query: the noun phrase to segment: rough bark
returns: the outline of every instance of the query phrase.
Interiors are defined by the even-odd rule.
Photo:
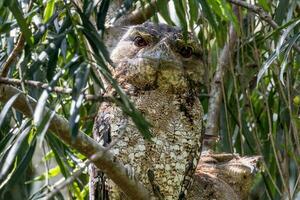
[[[232,56],[231,53],[235,46],[238,39],[238,36],[233,24],[231,23],[229,30],[228,42],[224,46],[222,50],[219,58],[217,68],[213,80],[211,84],[211,88],[209,102],[207,122],[204,139],[203,144],[203,151],[210,150],[214,147],[218,139],[219,135],[219,118],[222,102],[222,88],[224,75],[228,68]],[[238,11],[235,7],[235,12],[238,17]]]

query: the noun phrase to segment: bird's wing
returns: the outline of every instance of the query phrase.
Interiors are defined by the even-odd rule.
[[[107,179],[106,175],[95,166],[92,164],[90,167],[90,184],[92,184],[90,187],[90,197],[91,197],[95,198],[92,200],[109,200],[109,192],[107,184]],[[102,109],[101,108],[94,122],[93,133],[93,138],[99,143],[104,146],[108,146],[111,141],[111,128],[109,120],[109,111]]]

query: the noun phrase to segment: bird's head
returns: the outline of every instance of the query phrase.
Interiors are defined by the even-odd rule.
[[[182,32],[176,27],[169,26],[164,24],[155,24],[147,22],[146,23],[130,27],[112,52],[111,57],[112,61],[117,65],[113,72],[115,76],[119,81],[128,83],[140,90],[160,89],[176,93],[188,90],[202,83],[204,79],[205,69],[203,63],[203,57],[201,48],[195,39],[194,39],[190,33],[185,41]]]

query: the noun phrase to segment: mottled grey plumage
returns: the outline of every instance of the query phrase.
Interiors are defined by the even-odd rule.
[[[189,35],[186,42],[183,38],[181,31],[177,28],[162,24],[143,23],[145,24],[130,27],[111,54],[111,58],[116,66],[112,71],[113,75],[124,89],[136,106],[153,126],[150,130],[154,136],[151,141],[144,140],[132,121],[116,105],[109,103],[103,103],[100,108],[98,117],[95,122],[94,136],[103,142],[119,140],[111,149],[115,156],[132,170],[136,179],[140,181],[159,199],[184,199],[184,193],[191,183],[191,178],[195,170],[200,154],[203,111],[197,93],[199,84],[203,81],[204,71],[201,49],[193,37]],[[123,195],[112,181],[107,180],[110,199],[122,199]],[[114,93],[113,89],[108,89],[108,93]]]

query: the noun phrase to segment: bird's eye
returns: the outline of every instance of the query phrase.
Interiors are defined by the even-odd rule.
[[[192,56],[193,52],[193,51],[192,47],[186,46],[182,47],[179,51],[179,52],[184,58],[188,58]]]
[[[148,43],[145,39],[140,36],[136,36],[133,41],[134,41],[134,45],[138,47],[144,47],[148,45]]]

